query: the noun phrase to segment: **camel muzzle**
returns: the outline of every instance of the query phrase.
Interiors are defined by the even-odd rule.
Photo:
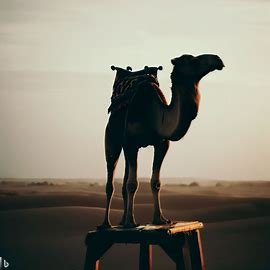
[[[222,70],[225,66],[222,60],[220,59],[221,62],[218,64],[217,68],[218,70]]]

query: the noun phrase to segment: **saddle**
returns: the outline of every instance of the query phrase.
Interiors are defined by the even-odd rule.
[[[162,70],[162,66],[156,67],[151,67],[145,66],[145,69],[134,72],[130,71],[133,69],[131,67],[127,67],[127,69],[119,68],[120,67],[111,66],[111,70],[117,70],[115,80],[113,86],[113,90],[111,98],[111,103],[108,109],[108,113],[112,113],[118,111],[123,108],[127,106],[136,92],[136,90],[140,84],[148,82],[153,83],[158,87],[159,83],[157,79],[157,71]]]

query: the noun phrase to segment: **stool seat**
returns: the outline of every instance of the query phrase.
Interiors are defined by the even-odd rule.
[[[133,228],[125,228],[121,226],[116,226],[108,229],[102,230],[89,231],[86,237],[85,242],[87,248],[85,264],[84,270],[99,270],[99,260],[108,249],[115,243],[140,244],[140,270],[152,270],[152,245],[159,245],[176,264],[176,270],[184,269],[201,270],[205,269],[200,238],[199,229],[203,228],[203,224],[198,221],[179,221],[171,224],[161,225],[150,225],[152,224],[143,225]],[[183,254],[184,250],[188,251],[185,257]]]

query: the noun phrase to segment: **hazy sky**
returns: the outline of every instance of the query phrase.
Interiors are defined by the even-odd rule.
[[[269,120],[270,112],[269,100],[270,84],[269,68],[270,58],[270,1],[227,1],[208,0],[204,1],[162,1],[56,0],[52,1],[38,0],[0,0],[0,177],[23,177],[100,178],[106,175],[103,145],[104,129],[108,118],[107,109],[109,104],[114,74],[110,69],[110,65],[131,66],[136,70],[146,65],[163,65],[164,69],[159,75],[161,86],[168,100],[170,99],[170,83],[169,76],[172,68],[169,59],[187,53],[194,54],[211,53],[218,54],[224,61],[226,68],[220,72],[215,72],[203,79],[200,86],[202,99],[199,114],[184,139],[178,142],[172,143],[162,169],[162,176],[172,176],[229,179],[261,179],[270,180],[270,148],[269,144],[270,132]],[[140,151],[139,176],[150,176],[153,150],[149,147]],[[116,176],[123,176],[123,156],[120,161]]]

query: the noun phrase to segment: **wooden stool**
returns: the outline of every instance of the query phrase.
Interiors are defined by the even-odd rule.
[[[104,230],[91,231],[87,234],[85,242],[87,246],[86,258],[85,263],[84,270],[99,270],[99,260],[108,249],[115,243],[123,243],[140,244],[140,253],[139,270],[152,270],[152,245],[159,245],[165,252],[176,264],[176,270],[192,269],[193,270],[205,270],[199,231],[203,226],[203,224],[197,221],[192,222],[179,222],[169,225],[147,225],[129,229],[121,227],[114,227],[110,229]]]

